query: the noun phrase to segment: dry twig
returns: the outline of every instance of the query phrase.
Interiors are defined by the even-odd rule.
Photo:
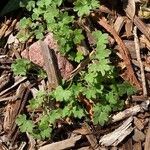
[[[133,31],[134,35],[135,48],[136,52],[137,60],[139,63],[140,68],[141,72],[141,78],[142,82],[143,94],[146,98],[147,94],[147,91],[145,77],[144,69],[142,61],[140,55],[140,51],[139,40],[137,34],[137,27],[135,26]]]

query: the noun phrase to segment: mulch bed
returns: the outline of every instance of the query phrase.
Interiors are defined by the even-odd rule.
[[[57,150],[66,149],[89,150],[150,150],[150,111],[149,107],[150,101],[149,97],[150,91],[149,89],[150,85],[150,26],[149,18],[145,18],[139,14],[140,8],[134,11],[135,7],[130,3],[126,5],[120,1],[109,1],[107,5],[103,5],[95,12],[90,13],[90,21],[95,23],[98,27],[109,35],[109,47],[117,52],[118,57],[123,60],[119,63],[119,67],[124,71],[120,76],[126,81],[128,81],[140,91],[137,95],[134,95],[126,99],[126,106],[123,111],[112,115],[111,120],[108,124],[103,127],[85,123],[78,123],[70,125],[66,124],[62,127],[55,129],[51,140],[43,141],[34,140],[29,134],[21,134],[15,122],[17,116],[22,112],[31,113],[29,108],[27,107],[28,101],[33,96],[37,89],[46,88],[49,83],[52,78],[55,81],[53,85],[55,87],[58,85],[56,77],[57,72],[63,79],[68,80],[77,74],[83,66],[88,64],[88,60],[82,62],[76,68],[63,56],[58,53],[54,54],[57,59],[57,69],[49,62],[44,63],[44,60],[52,59],[51,54],[43,51],[43,49],[49,48],[57,51],[57,44],[53,37],[52,33],[47,34],[42,42],[36,41],[30,41],[25,44],[19,43],[14,34],[15,34],[20,17],[16,16],[17,15],[11,16],[9,13],[5,18],[1,18],[0,33],[1,42],[0,55],[0,132],[0,150],[22,150],[26,149],[31,150],[37,149],[42,150]],[[17,58],[26,58],[30,60],[35,64],[45,69],[48,75],[48,79],[47,81],[32,77],[22,77],[14,76],[11,70],[11,63]],[[85,28],[89,30],[85,30],[89,44],[93,42],[90,36],[90,24],[86,24]],[[135,3],[136,6],[140,6],[140,3]]]

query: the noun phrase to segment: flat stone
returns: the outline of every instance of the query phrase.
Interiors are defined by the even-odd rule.
[[[73,65],[68,61],[66,57],[62,56],[58,51],[58,46],[56,42],[53,37],[52,33],[48,33],[50,34],[47,34],[44,40],[44,41],[49,47],[49,48],[54,50],[57,60],[58,67],[61,75],[63,79],[67,79],[72,71],[73,71]],[[35,64],[43,68],[44,68],[44,61],[41,49],[39,43],[39,41],[38,41],[34,43],[28,48],[30,49],[26,49],[22,51],[21,56],[24,58],[28,59],[34,63]]]

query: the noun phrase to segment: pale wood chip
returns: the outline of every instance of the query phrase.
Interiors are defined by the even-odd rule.
[[[134,36],[135,48],[137,59],[138,62],[140,67],[141,77],[143,91],[143,95],[146,97],[147,95],[147,91],[146,82],[144,68],[142,61],[141,56],[140,57],[141,53],[139,43],[139,39],[137,35],[137,28],[135,25],[133,32]]]
[[[34,87],[30,89],[30,90],[32,94],[33,98],[36,98],[37,94],[39,90],[36,88]]]
[[[79,150],[90,150],[92,149],[88,146],[80,148],[77,149]]]
[[[149,100],[145,100],[145,101],[140,104],[141,105],[136,105],[125,110],[116,114],[117,115],[112,116],[112,122],[116,122],[121,120],[130,116],[134,116],[135,115],[139,112],[141,112],[147,110],[150,103],[150,101]]]
[[[2,38],[9,27],[10,23],[11,25],[12,19],[8,19],[2,26],[0,29],[0,40]]]
[[[133,22],[131,20],[127,19],[125,25],[126,35],[128,39],[130,37],[134,34],[132,33],[133,27]]]
[[[108,146],[116,146],[126,137],[133,131],[132,123],[133,119],[133,117],[131,117],[127,119],[119,128],[112,132],[106,135],[105,135],[102,137],[101,138],[99,142],[101,145]]]
[[[61,141],[46,145],[39,148],[39,150],[61,150],[68,149],[74,147],[76,142],[81,139],[82,135],[77,135],[79,136],[72,137],[68,139]]]
[[[132,21],[135,15],[135,11],[136,9],[135,4],[135,0],[123,0],[123,1],[124,6],[123,4],[124,8],[125,11],[127,16],[130,17],[130,18]]]
[[[146,134],[146,138],[144,146],[144,150],[149,150],[150,148],[150,124],[149,126]]]
[[[0,78],[0,92],[10,81],[11,74],[10,73],[8,74],[3,74]]]
[[[149,51],[150,49],[150,40],[149,40],[145,37],[147,36],[141,35],[139,39],[141,43],[145,44],[148,49]]]
[[[141,121],[141,120],[136,117],[134,117],[134,123],[137,128],[137,129],[141,130],[144,129],[144,125]]]
[[[148,27],[143,21],[139,19],[140,18],[135,15],[134,19],[134,23],[137,27],[144,35],[150,42],[150,28],[148,28]]]
[[[114,24],[114,28],[118,34],[119,34],[125,22],[125,18],[121,16],[118,16]]]
[[[30,134],[26,133],[29,141],[28,144],[28,150],[35,150],[36,142],[35,140]]]
[[[21,142],[20,146],[19,146],[18,150],[24,150],[24,149],[27,144],[26,142]]]
[[[18,21],[18,19],[14,19],[11,23],[11,24],[7,30],[6,31],[4,35],[4,37],[6,37],[14,30],[15,26]]]

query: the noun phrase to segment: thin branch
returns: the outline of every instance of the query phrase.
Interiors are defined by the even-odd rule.
[[[141,74],[141,78],[143,91],[143,95],[146,96],[147,96],[146,80],[145,78],[144,67],[141,59],[140,52],[139,40],[137,34],[137,27],[135,26],[133,31],[134,37],[135,48],[136,52],[137,60],[139,63]]]

